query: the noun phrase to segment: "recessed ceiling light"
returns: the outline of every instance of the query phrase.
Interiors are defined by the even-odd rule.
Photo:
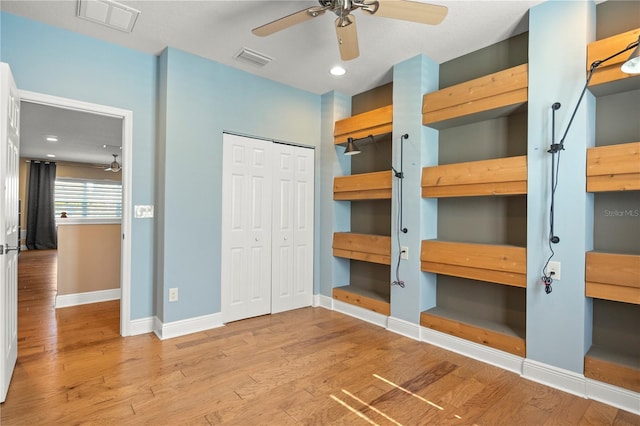
[[[51,142],[56,142],[58,141],[58,137],[56,136],[48,136],[44,139],[46,139],[46,141]]]
[[[341,66],[334,66],[330,71],[331,74],[335,76],[341,76],[345,74],[346,72],[346,70]]]
[[[54,158],[57,157],[53,154],[46,154],[46,157],[50,158]]]

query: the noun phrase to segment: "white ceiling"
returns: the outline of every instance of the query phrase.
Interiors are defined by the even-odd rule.
[[[391,81],[393,65],[422,53],[440,64],[528,30],[527,10],[546,0],[477,0],[473,1],[435,0],[430,3],[448,6],[448,14],[440,25],[433,26],[378,17],[355,10],[360,56],[354,60],[342,63],[339,58],[334,25],[335,15],[329,13],[266,37],[252,35],[251,29],[289,14],[319,4],[315,1],[258,1],[238,0],[234,1],[148,0],[120,0],[122,4],[142,11],[131,34],[99,25],[76,17],[77,0],[0,0],[0,9],[4,11],[137,50],[157,55],[168,45],[259,76],[318,94],[335,90],[352,96]],[[23,125],[23,149],[28,150],[30,131],[36,135],[64,133],[64,128],[44,128],[45,124],[60,125],[58,121],[40,118],[32,119],[33,131]],[[243,46],[273,58],[272,62],[262,68],[236,60],[234,56]],[[84,144],[79,138],[96,141],[98,147],[103,146],[102,134],[69,136],[73,143],[68,151],[79,150]],[[341,63],[347,71],[346,76],[336,77],[329,74],[329,68]],[[96,156],[86,162],[108,163],[109,159],[98,161]],[[69,128],[81,129],[81,125],[70,124]],[[66,142],[61,137],[59,145],[61,149]],[[30,118],[23,110],[23,119]]]
[[[113,161],[113,154],[117,154],[121,164],[122,128],[122,119],[26,102],[21,102],[21,138],[20,155],[24,158],[107,165]],[[50,142],[45,139],[49,136],[57,136],[58,142]],[[49,158],[46,154],[53,154],[56,158]]]

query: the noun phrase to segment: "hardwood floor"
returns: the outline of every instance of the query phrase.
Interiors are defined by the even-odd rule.
[[[640,417],[597,402],[583,399],[521,378],[517,375],[399,335],[342,314],[320,308],[308,308],[235,322],[223,327],[161,342],[154,334],[123,338],[119,336],[119,307],[117,301],[54,310],[55,282],[55,251],[31,251],[20,254],[19,289],[19,358],[7,399],[0,407],[0,425],[47,424],[140,424],[163,425],[186,424],[282,425],[295,424],[350,424],[409,425],[434,424],[523,425],[590,424],[640,425]]]

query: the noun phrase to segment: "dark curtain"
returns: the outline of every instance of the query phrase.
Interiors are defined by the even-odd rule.
[[[55,222],[54,199],[54,187],[56,172],[56,167],[55,163],[34,162],[32,161],[30,165],[29,184],[27,198],[27,226],[26,245],[28,249],[53,249],[57,248],[57,236]]]

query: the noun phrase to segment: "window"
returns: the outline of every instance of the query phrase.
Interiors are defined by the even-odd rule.
[[[77,219],[108,219],[121,218],[122,208],[122,187],[121,182],[104,180],[92,180],[64,178],[58,178],[55,182],[55,214],[56,218],[60,218],[63,212],[66,212],[66,217]]]

